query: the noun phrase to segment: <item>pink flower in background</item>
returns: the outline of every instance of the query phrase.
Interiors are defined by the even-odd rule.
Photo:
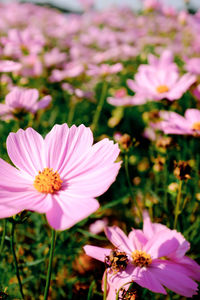
[[[116,226],[106,228],[105,232],[107,237],[114,246],[114,250],[87,245],[84,248],[87,255],[106,263],[107,271],[108,293],[107,300],[113,300],[118,290],[124,285],[124,289],[128,289],[130,282],[134,282],[156,293],[167,294],[163,286],[167,287],[176,293],[186,297],[191,297],[197,293],[198,286],[194,280],[200,280],[200,266],[195,262],[184,255],[188,251],[190,247],[189,243],[185,240],[183,236],[175,230],[171,230],[162,224],[152,223],[147,215],[144,214],[144,221],[143,230],[132,230],[127,237],[121,229]],[[117,257],[118,264],[113,263],[113,258]]]
[[[138,72],[135,76],[135,80],[127,79],[127,85],[136,93],[132,102],[136,105],[144,104],[148,101],[159,101],[165,98],[171,101],[181,98],[181,97],[189,88],[196,80],[195,76],[188,73],[180,77],[177,71],[170,69],[164,68],[160,68],[152,67],[148,69],[144,67],[145,68],[140,68]]]
[[[21,75],[27,77],[37,77],[42,75],[43,70],[43,66],[41,60],[39,56],[34,54],[30,54],[32,55],[28,55],[21,57],[21,59],[20,60],[23,66],[22,70],[20,72]]]
[[[200,100],[200,84],[198,84],[196,88],[194,88],[192,92],[193,94],[197,99],[198,100]]]
[[[0,159],[1,168],[0,174],[1,178],[0,189],[0,217],[3,218],[11,216],[23,210],[29,210],[41,213],[45,213],[49,223],[54,229],[63,230],[68,228],[85,218],[98,209],[99,203],[95,198],[104,193],[114,181],[120,168],[121,162],[115,163],[119,153],[119,147],[111,141],[104,139],[93,145],[93,136],[91,130],[83,125],[68,127],[67,124],[54,126],[44,139],[41,135],[31,128],[24,130],[20,129],[17,133],[10,133],[7,139],[7,148],[8,154],[15,167]]]
[[[187,71],[196,75],[200,75],[200,58],[198,57],[193,57],[195,58],[186,59],[185,61],[186,63],[185,68]]]
[[[21,63],[16,62],[9,60],[0,60],[0,72],[10,72],[19,71],[22,67]]]
[[[45,53],[44,56],[44,62],[46,67],[50,67],[59,65],[64,62],[66,62],[67,58],[67,54],[63,52],[61,52],[60,53],[59,48],[53,48],[52,50]]]
[[[7,37],[3,37],[2,36],[1,41],[4,46],[3,51],[4,55],[12,57],[20,58],[21,57],[28,54],[36,54],[42,51],[45,41],[43,36],[40,30],[33,29],[33,27],[29,28],[27,28],[23,30],[13,29],[9,29]]]
[[[83,64],[76,62],[70,62],[65,64],[63,69],[61,70],[55,69],[53,70],[49,79],[52,82],[58,82],[63,80],[66,78],[72,78],[77,77],[83,73],[84,72],[84,68]]]
[[[157,0],[144,0],[143,3],[144,9],[150,9],[159,10],[161,7],[161,3]]]
[[[12,89],[12,91],[6,96],[5,100],[5,104],[0,104],[0,118],[5,120],[14,118],[22,114],[24,114],[28,112],[35,113],[40,109],[42,109],[48,106],[51,100],[51,96],[49,95],[48,95],[44,97],[39,101],[38,102],[39,94],[38,90],[34,89],[28,89],[16,87]]]
[[[105,228],[108,224],[108,222],[107,218],[102,219],[100,221],[100,219],[95,221],[94,223],[90,224],[89,229],[90,232],[94,234],[97,234],[103,232]]]
[[[117,90],[114,95],[113,97],[108,97],[107,100],[108,103],[115,106],[130,106],[132,104],[132,100],[135,98],[133,96],[127,95],[127,90],[123,88],[122,88],[118,90]]]
[[[156,128],[161,130],[166,134],[170,134],[191,135],[200,135],[200,110],[196,109],[188,109],[185,111],[185,115],[184,117],[175,112],[162,112],[161,116],[164,120],[152,125]]]
[[[89,99],[93,99],[94,97],[94,93],[91,91],[85,91],[79,88],[77,88],[68,83],[67,84],[66,82],[62,84],[62,89],[66,91],[71,95],[73,95],[80,99],[86,98]]]
[[[141,71],[140,70],[145,68],[150,69],[150,67],[153,67],[162,69],[166,68],[171,70],[174,71],[178,71],[178,68],[176,64],[173,60],[174,60],[174,56],[172,52],[172,51],[165,49],[161,54],[159,58],[156,56],[152,54],[149,54],[148,57],[148,63],[150,64],[144,65],[140,65],[139,69],[137,70]]]
[[[115,74],[119,72],[123,69],[123,65],[121,63],[117,63],[113,65],[106,64],[102,64],[98,66],[99,65],[90,65],[87,72],[87,75],[92,76],[107,76],[111,74]]]

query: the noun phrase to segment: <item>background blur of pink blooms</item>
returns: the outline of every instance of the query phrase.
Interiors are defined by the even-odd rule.
[[[34,114],[35,113],[40,109],[43,109],[47,107],[51,101],[51,96],[49,95],[44,97],[39,101],[37,101],[39,97],[39,93],[38,90],[34,89],[26,89],[15,87],[14,87],[9,94],[8,93],[5,99],[5,104],[0,104],[0,117],[5,120],[6,120],[17,117],[20,113],[26,114],[26,113],[30,112]]]
[[[108,291],[107,299],[114,299],[113,296],[123,285],[127,284],[125,289],[128,289],[130,282],[134,282],[141,286],[151,290],[156,293],[166,294],[166,290],[164,289],[163,285],[176,293],[186,297],[191,297],[197,293],[197,285],[194,280],[200,281],[200,267],[196,262],[184,255],[189,250],[190,245],[181,234],[175,230],[171,230],[164,225],[157,223],[152,223],[147,213],[145,211],[144,216],[143,230],[134,229],[126,236],[120,228],[115,226],[111,227],[106,227],[105,232],[108,239],[114,246],[114,252],[110,249],[87,245],[83,247],[87,255],[106,263],[107,269]],[[118,269],[111,258],[111,254],[118,260],[118,255],[124,255],[127,259],[127,265]]]
[[[200,247],[200,161],[199,156],[200,138],[200,0],[45,0],[39,5],[34,4],[37,0],[10,1],[2,0],[0,4],[0,158],[0,299],[43,299],[51,245],[51,232],[57,232],[48,299],[83,300],[103,300],[104,275],[108,275],[107,299],[116,300],[116,292],[123,284],[118,300],[143,299],[157,300],[200,299],[200,292],[195,281],[199,281]],[[135,284],[125,284],[133,279]],[[16,260],[19,271],[17,275]]]
[[[69,228],[98,209],[99,204],[95,198],[105,192],[116,178],[121,163],[114,163],[119,153],[119,146],[106,138],[92,146],[93,138],[91,130],[83,125],[78,127],[74,126],[68,128],[67,124],[54,126],[44,139],[35,131],[31,128],[26,129],[25,131],[20,129],[17,133],[10,133],[7,140],[7,148],[8,154],[13,163],[18,169],[13,167],[2,160],[0,161],[3,172],[1,175],[8,180],[2,182],[0,191],[2,198],[1,203],[2,209],[0,215],[1,219],[13,215],[12,211],[32,210],[41,213],[45,213],[49,223],[54,229],[63,230]],[[48,178],[42,179],[47,168],[53,181],[49,183],[50,192],[42,188]],[[54,179],[56,185],[62,182],[59,189],[54,189]],[[39,176],[38,188],[35,188],[36,176]],[[53,171],[59,174],[59,179],[55,179]]]
[[[194,109],[186,109],[184,117],[174,112],[164,112],[162,113],[163,121],[158,122],[154,127],[161,130],[166,134],[173,134],[190,135],[199,136],[200,134],[200,110]]]
[[[22,67],[21,64],[13,61],[7,60],[1,60],[0,63],[0,72],[8,72],[19,71],[21,68]]]
[[[108,225],[108,221],[105,217],[104,219],[98,220],[91,224],[90,223],[89,230],[90,232],[94,234],[97,234],[104,231],[104,228]]]

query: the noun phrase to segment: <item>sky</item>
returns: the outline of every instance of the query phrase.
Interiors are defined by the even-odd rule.
[[[95,8],[100,9],[102,9],[109,6],[114,4],[117,5],[127,5],[131,7],[136,9],[140,9],[142,0],[95,0]],[[31,0],[31,2],[49,3],[51,3],[57,6],[59,6],[63,8],[70,9],[75,11],[79,11],[81,10],[81,6],[79,1],[77,0]],[[160,0],[167,4],[171,5],[177,8],[178,9],[184,8],[184,0]],[[195,8],[200,8],[200,0],[190,0],[191,6]]]

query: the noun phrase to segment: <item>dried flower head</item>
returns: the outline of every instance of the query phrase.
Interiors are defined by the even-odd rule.
[[[179,180],[186,180],[191,178],[190,174],[191,174],[192,169],[188,161],[180,161],[178,162],[174,162],[175,165],[174,174]]]

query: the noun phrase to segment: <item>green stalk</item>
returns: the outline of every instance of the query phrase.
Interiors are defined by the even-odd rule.
[[[6,232],[6,219],[4,219],[3,222],[3,231],[1,239],[0,250],[0,255],[1,255],[3,250],[5,238]]]
[[[70,108],[68,116],[67,123],[69,127],[73,124],[72,123],[74,117],[76,105],[75,101],[72,99],[70,102]]]
[[[132,190],[132,186],[129,174],[128,165],[128,156],[129,155],[125,154],[125,162],[124,160],[125,166],[125,171],[128,184],[130,196],[131,196],[132,200],[135,204],[135,206],[136,206],[139,213],[139,215],[142,222],[143,217],[142,216],[142,212],[136,200],[135,201],[135,197],[134,194]]]
[[[116,300],[119,300],[119,294],[123,287],[129,284],[132,284],[134,282],[128,282],[124,284],[119,288],[119,289],[116,294]],[[129,290],[129,289],[128,288],[128,290]]]
[[[176,205],[175,212],[174,227],[174,229],[176,229],[178,220],[178,217],[180,213],[179,209],[180,210],[181,194],[182,184],[182,180],[180,180],[179,183],[178,192]]]
[[[94,116],[92,126],[91,124],[91,128],[94,132],[96,130],[100,116],[104,103],[107,90],[107,83],[105,80],[103,83],[101,95],[99,102],[97,106],[96,111]]]
[[[106,300],[107,296],[107,270],[105,271],[104,284],[104,289],[103,300]]]
[[[16,255],[15,251],[14,242],[14,234],[15,228],[15,224],[13,221],[12,225],[11,236],[11,248],[14,260],[15,270],[18,281],[20,291],[22,299],[24,299],[24,295],[21,281],[20,277],[18,264]]]
[[[52,230],[51,245],[49,259],[48,269],[46,279],[46,283],[44,295],[44,300],[47,300],[48,298],[48,296],[50,284],[52,269],[52,265],[54,252],[55,246],[56,236],[56,232],[53,228]]]

